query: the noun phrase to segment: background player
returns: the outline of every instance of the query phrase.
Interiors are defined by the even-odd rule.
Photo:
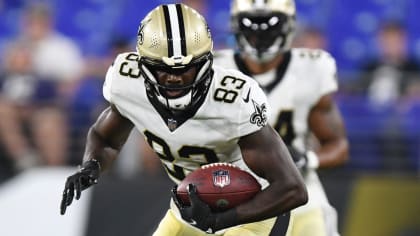
[[[148,14],[142,22],[138,32],[137,52],[120,53],[108,71],[103,90],[104,96],[110,103],[90,129],[88,133],[83,165],[80,171],[69,177],[66,182],[61,207],[62,215],[75,198],[79,200],[82,190],[96,183],[101,172],[109,168],[134,126],[144,135],[147,141],[159,156],[168,175],[175,183],[179,183],[187,174],[205,164],[217,162],[229,162],[248,170],[256,176],[265,189],[248,202],[222,213],[212,213],[207,205],[196,198],[195,188],[190,188],[192,206],[184,208],[180,215],[176,206],[172,205],[158,227],[154,235],[199,235],[238,225],[227,230],[224,235],[269,235],[271,230],[276,226],[276,217],[307,202],[306,191],[301,177],[281,139],[271,127],[266,124],[270,109],[267,105],[266,97],[255,81],[236,70],[227,70],[212,66],[212,39],[205,20],[194,10],[182,4],[171,4],[158,6]]]
[[[292,212],[288,235],[338,235],[336,213],[330,205],[315,170],[320,167],[333,167],[344,163],[348,157],[348,144],[341,116],[333,100],[332,95],[337,89],[336,67],[335,62],[331,55],[324,51],[301,48],[290,48],[296,26],[295,18],[296,14],[294,0],[270,0],[266,1],[234,0],[231,6],[231,22],[239,51],[225,50],[216,53],[214,63],[229,68],[236,68],[255,79],[267,94],[268,100],[273,109],[269,121],[281,136],[289,148],[297,166],[301,169],[309,194],[309,202],[304,206],[298,208]],[[313,151],[308,142],[308,137],[313,133],[319,142],[319,149]]]

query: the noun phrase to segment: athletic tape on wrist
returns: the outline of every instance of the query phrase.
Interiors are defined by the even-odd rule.
[[[306,153],[308,164],[307,162],[307,167],[313,169],[317,169],[319,166],[319,161],[318,157],[316,153],[312,151],[307,151]]]

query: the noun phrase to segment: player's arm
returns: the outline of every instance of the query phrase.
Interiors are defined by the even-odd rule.
[[[320,148],[316,151],[316,155],[318,158],[319,163],[315,164],[321,167],[334,167],[343,164],[348,158],[349,146],[342,118],[340,113],[331,95],[328,94],[321,97],[317,104],[311,109],[308,120],[309,127],[320,143]]]
[[[84,162],[94,159],[98,161],[101,167],[101,171],[105,171],[109,168],[126,141],[134,125],[127,118],[123,117],[112,104],[110,107],[106,108],[91,127],[88,132],[86,146],[84,156],[83,158]]]
[[[286,146],[272,127],[267,125],[260,130],[241,138],[239,142],[244,160],[249,167],[258,175],[266,179],[271,184],[248,202],[239,206],[235,209],[237,214],[238,223],[240,224],[258,221],[280,215],[306,203],[308,198],[305,186],[302,178],[294,164]]]
[[[114,106],[110,106],[102,112],[95,123],[91,127],[88,132],[86,146],[82,165],[78,172],[68,177],[66,181],[60,208],[61,215],[65,213],[66,209],[72,202],[74,197],[78,200],[80,198],[82,190],[86,189],[92,185],[97,183],[100,173],[108,169],[115,158],[126,141],[130,132],[133,128],[133,124],[129,120],[122,116]]]
[[[270,125],[257,123],[261,128],[242,136],[238,141],[244,161],[251,170],[258,175],[268,181],[270,185],[251,200],[223,214],[236,214],[235,219],[238,221],[233,223],[240,224],[258,221],[280,215],[306,203],[307,201],[307,194],[303,180],[290,155],[287,148],[278,134]],[[250,92],[252,103],[244,101],[243,106],[244,110],[247,110],[241,118],[242,124],[247,124],[239,127],[244,128],[252,127],[255,115],[265,122],[264,115],[270,114],[270,108],[267,104],[266,97],[261,89],[257,86],[251,85]]]
[[[213,233],[218,230],[241,224],[258,221],[281,215],[290,210],[306,203],[308,198],[306,190],[302,178],[294,164],[286,147],[277,133],[267,124],[264,128],[251,134],[245,136],[240,139],[239,143],[243,157],[247,165],[258,175],[268,180],[270,184],[269,186],[249,201],[236,207],[220,213],[216,213],[212,212],[209,206],[200,200],[196,192],[196,187],[191,184],[187,188],[192,206],[183,206],[176,197],[176,186],[172,192],[173,198],[183,218],[192,225],[208,233]]]

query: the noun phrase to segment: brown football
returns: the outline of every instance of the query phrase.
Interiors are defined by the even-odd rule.
[[[261,186],[251,174],[229,163],[215,163],[206,165],[192,172],[178,185],[177,192],[178,197],[184,205],[190,205],[187,189],[188,184],[193,183],[196,187],[198,197],[204,202],[208,204],[213,211],[223,211],[237,206],[253,198],[257,193],[261,191]]]

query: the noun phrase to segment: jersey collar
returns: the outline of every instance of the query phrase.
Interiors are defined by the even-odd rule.
[[[291,60],[291,52],[290,50],[284,54],[284,59],[281,64],[277,67],[276,74],[276,78],[270,83],[264,86],[259,85],[264,89],[265,93],[270,93],[278,83],[280,83],[283,77],[286,72]],[[241,72],[251,77],[253,77],[253,76],[247,67],[245,63],[241,57],[239,52],[234,53],[234,60],[236,65]]]
[[[210,86],[209,86],[204,90],[203,94],[197,102],[197,103],[188,109],[177,112],[172,111],[168,109],[164,106],[156,99],[148,95],[147,97],[149,101],[158,113],[165,123],[170,131],[172,132],[174,131],[189,119],[195,115],[198,110],[204,102],[207,96]],[[210,76],[212,81],[214,74],[212,69]]]

